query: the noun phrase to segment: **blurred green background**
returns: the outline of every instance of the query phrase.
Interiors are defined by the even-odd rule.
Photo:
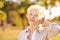
[[[48,9],[48,6],[51,6],[50,9],[56,5],[55,3],[57,1],[60,3],[60,0],[0,0],[0,40],[18,40],[18,35],[21,30],[25,29],[27,26],[28,25],[28,21],[26,17],[26,11],[28,7],[31,5],[33,5],[33,4],[38,4],[45,7],[46,8],[46,11]],[[50,22],[55,22],[60,25],[60,16],[54,17],[53,19],[48,19],[48,21],[50,21]],[[50,12],[50,15],[51,15],[51,12]],[[51,10],[50,11],[51,11]]]

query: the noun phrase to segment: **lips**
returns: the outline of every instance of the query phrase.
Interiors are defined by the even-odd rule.
[[[36,20],[30,19],[31,22],[34,22]]]

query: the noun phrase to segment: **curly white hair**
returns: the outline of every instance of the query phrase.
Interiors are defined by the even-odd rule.
[[[27,10],[27,14],[31,13],[31,11],[34,11],[32,9],[40,11],[37,13],[39,14],[39,18],[37,19],[42,19],[44,17],[45,13],[44,12],[44,8],[42,6],[38,5],[31,5]]]

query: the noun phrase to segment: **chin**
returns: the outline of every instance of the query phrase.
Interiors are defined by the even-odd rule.
[[[35,22],[29,22],[30,26],[31,25]]]

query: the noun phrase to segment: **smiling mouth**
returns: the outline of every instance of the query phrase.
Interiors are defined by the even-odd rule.
[[[29,20],[32,22],[34,22],[34,20]]]

